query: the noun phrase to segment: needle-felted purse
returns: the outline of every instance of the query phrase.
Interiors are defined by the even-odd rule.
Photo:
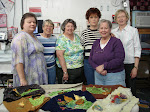
[[[33,84],[31,85],[21,86],[13,88],[5,88],[4,93],[3,91],[4,96],[3,101],[10,102],[15,101],[23,97],[34,95],[41,95],[45,93],[45,90],[38,85],[37,84]]]
[[[80,90],[78,91],[73,91],[66,93],[58,95],[54,97],[44,104],[41,108],[41,109],[45,111],[58,112],[86,112],[87,108],[89,108],[96,100],[92,95],[92,94],[87,91],[84,91],[84,92]],[[76,100],[77,99],[79,100]]]
[[[23,97],[17,100],[10,102],[3,101],[3,103],[9,112],[38,112],[39,109],[48,101],[49,101],[50,98],[48,97],[46,97],[43,95],[35,97],[32,96],[29,96]]]

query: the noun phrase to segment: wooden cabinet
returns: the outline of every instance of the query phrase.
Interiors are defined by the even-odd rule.
[[[150,34],[150,28],[138,28],[139,34]]]

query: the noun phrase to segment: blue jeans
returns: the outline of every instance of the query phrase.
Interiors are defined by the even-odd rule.
[[[98,85],[121,85],[125,87],[126,87],[125,80],[125,70],[123,70],[123,71],[115,73],[108,73],[104,76],[100,74],[95,71],[95,84]]]
[[[89,65],[88,59],[84,59],[84,72],[87,82],[88,86],[90,84],[95,84],[94,75],[94,70],[90,64]]]
[[[56,66],[51,67],[53,68],[47,69],[48,75],[48,84],[55,84],[56,80]]]

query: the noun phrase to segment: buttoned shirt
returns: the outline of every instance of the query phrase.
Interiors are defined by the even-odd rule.
[[[76,34],[74,34],[74,39],[73,41],[68,38],[64,35],[63,34],[57,39],[56,44],[56,50],[65,50],[64,54],[64,58],[66,63],[67,69],[72,69],[79,68],[83,66],[83,58],[84,60],[83,53],[84,49],[80,42],[80,39],[78,35]],[[59,62],[58,58],[56,58],[56,62],[59,68],[61,68],[60,62]]]
[[[126,25],[124,29],[120,30],[119,31],[119,27],[116,28],[111,31],[114,35],[122,41],[124,47],[125,53],[125,57],[124,64],[128,64],[135,63],[135,59],[133,58],[138,57],[140,58],[141,56],[141,48],[139,36],[138,31],[137,29],[129,25]]]

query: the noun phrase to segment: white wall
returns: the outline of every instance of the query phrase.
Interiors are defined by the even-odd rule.
[[[111,4],[112,1],[117,1],[115,0],[23,0],[23,13],[29,12],[29,7],[41,7],[42,12],[42,16],[37,18],[40,20],[50,19],[54,22],[60,22],[62,23],[65,19],[70,18],[71,18],[76,21],[77,25],[77,29],[76,31],[80,36],[81,31],[86,28],[87,24],[85,17],[85,14],[88,9],[92,7],[96,7],[100,10],[102,14],[102,18],[108,19],[112,21],[112,16],[118,9],[123,8],[122,1],[124,0],[120,0],[121,5],[120,3],[120,5],[116,7]],[[12,9],[11,12],[7,12],[8,18],[8,27],[15,26],[13,27],[18,27],[20,31],[20,20],[22,16],[22,0],[13,0],[11,1],[16,1],[15,4],[15,8]],[[129,13],[129,0],[127,0],[128,6],[127,10]],[[5,29],[0,28],[0,31]],[[14,16],[14,20],[13,22],[13,18]],[[15,14],[14,12],[15,10]]]
[[[6,9],[4,9],[7,15],[7,27],[15,26],[16,27],[20,28],[20,22],[22,15],[22,0],[16,0],[16,1],[11,11],[9,11]],[[5,31],[8,29],[6,28],[0,28],[0,31]],[[15,0],[11,0],[13,1]]]

